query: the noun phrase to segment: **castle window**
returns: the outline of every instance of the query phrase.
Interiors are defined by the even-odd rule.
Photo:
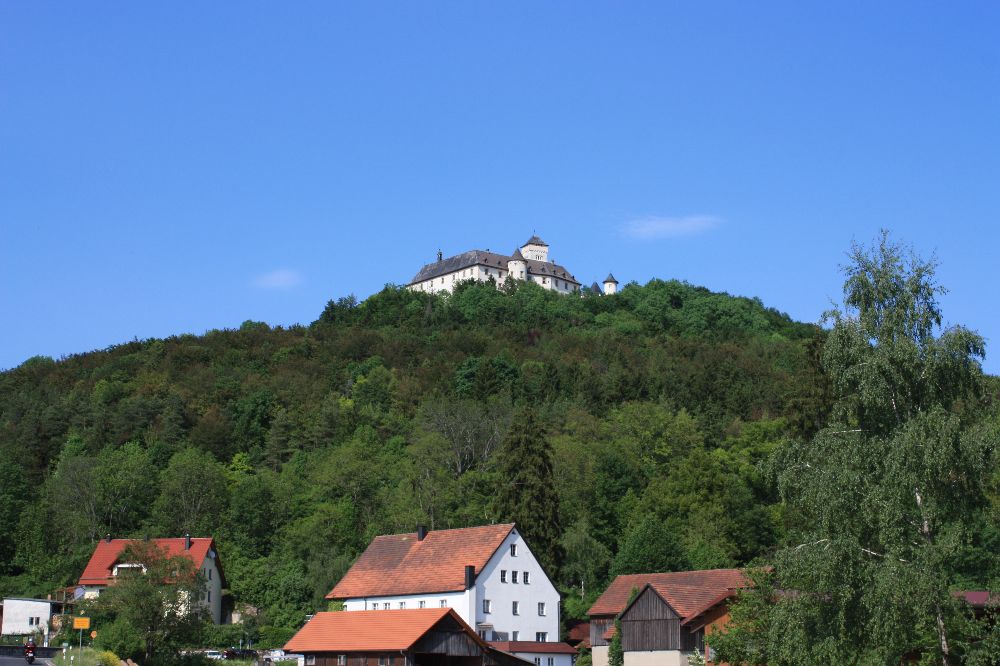
[[[502,583],[506,583],[507,581],[507,571],[505,570],[500,570],[500,582]]]
[[[530,572],[527,571],[523,572],[523,583],[527,585],[528,583],[529,585],[529,573]]]

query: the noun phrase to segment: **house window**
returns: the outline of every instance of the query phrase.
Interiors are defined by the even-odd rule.
[[[512,631],[511,634],[511,640],[514,641],[518,641],[519,637],[519,632],[517,631]]]
[[[507,581],[507,571],[505,570],[500,570],[500,582],[502,583],[506,583]]]
[[[441,608],[445,608],[449,606],[448,605],[447,599],[441,599],[440,602],[440,606]]]
[[[418,603],[418,607],[421,608],[421,609],[426,607],[426,601],[424,600],[420,600]]]
[[[337,665],[340,666],[346,666],[347,662],[347,656],[343,654],[337,656]]]
[[[207,602],[211,603],[211,590],[208,590],[207,593]]]
[[[406,607],[406,602],[404,601],[400,601],[398,605],[399,609],[405,609]]]
[[[510,545],[510,553],[511,557],[516,557],[517,555],[517,545],[518,544],[514,543]]]
[[[536,642],[547,642],[547,632],[536,632],[536,639],[535,637]]]
[[[545,616],[546,614],[546,606],[544,602],[539,602],[538,605],[538,615],[541,616]]]
[[[524,573],[523,571],[523,584],[529,584],[529,572],[525,571]]]
[[[554,666],[554,658],[552,657],[548,657],[547,660],[547,666]]]
[[[209,581],[213,580],[212,579],[212,571],[210,568],[207,572],[208,576],[207,576]]]
[[[392,656],[380,656],[378,660],[379,666],[391,666],[392,662]]]
[[[385,610],[389,610],[390,608],[390,604],[389,602],[385,602],[383,605],[383,609]]]
[[[491,600],[487,599],[483,599],[483,603],[482,605],[484,614],[488,614],[491,613]]]
[[[518,582],[518,570],[517,572],[516,570],[511,572],[512,576],[512,583],[517,584]]]
[[[535,657],[534,660],[535,666],[541,666],[541,658],[539,657]]]
[[[512,604],[512,614],[516,616],[517,615],[519,615],[519,602],[517,601],[513,601]]]
[[[312,655],[306,655],[305,660],[305,662],[306,666],[314,666],[316,658],[315,655],[311,654]]]

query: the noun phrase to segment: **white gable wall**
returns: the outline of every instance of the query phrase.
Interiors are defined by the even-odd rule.
[[[475,622],[469,622],[468,618],[463,618],[479,632],[480,624],[493,624],[493,631],[507,634],[506,640],[534,641],[538,632],[547,633],[546,642],[559,642],[559,594],[515,527],[482,570],[476,581],[477,599]],[[491,613],[484,613],[482,602],[485,598],[491,602]],[[538,602],[545,603],[545,616],[538,615]],[[513,615],[513,601],[518,601],[519,615]],[[517,556],[511,556],[511,544],[517,545]],[[524,571],[529,573],[529,584],[523,584]],[[506,582],[501,582],[501,571],[506,571]],[[513,584],[513,574],[516,570],[519,582]],[[514,631],[518,632],[517,639],[513,635]]]
[[[40,600],[13,598],[4,599],[2,623],[0,627],[0,634],[7,636],[16,636],[33,634],[39,632],[48,635],[48,624],[51,617],[51,602],[44,600]]]

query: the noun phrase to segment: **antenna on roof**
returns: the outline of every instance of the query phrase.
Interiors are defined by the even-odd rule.
[[[442,251],[439,249],[437,252],[437,261],[440,262],[441,262],[443,258]]]

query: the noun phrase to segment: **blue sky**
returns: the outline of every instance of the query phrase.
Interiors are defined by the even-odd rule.
[[[971,326],[988,338],[987,370],[1000,373],[1000,320],[995,273],[1000,231],[1000,2],[721,2],[469,2],[101,3],[5,2],[0,5],[0,368],[14,367],[36,353],[57,357],[134,339],[237,326],[247,318],[283,325],[314,321],[328,299],[353,293],[363,298],[389,282],[404,283],[441,248],[447,255],[473,248],[510,252],[535,231],[551,244],[552,257],[588,283],[612,271],[623,282],[672,277],[737,294],[755,296],[803,321],[815,321],[840,293],[839,267],[852,240],[870,241],[883,226],[925,255],[938,254],[946,320]]]

